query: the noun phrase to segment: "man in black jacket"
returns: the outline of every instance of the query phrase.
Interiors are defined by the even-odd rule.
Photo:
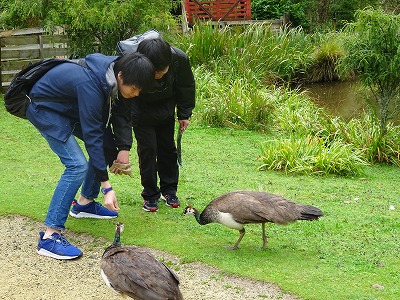
[[[179,167],[177,163],[177,151],[174,138],[175,120],[175,111],[179,124],[179,130],[184,131],[190,123],[189,119],[195,106],[195,82],[187,54],[179,49],[171,46],[161,38],[154,38],[141,41],[137,51],[147,56],[153,64],[156,70],[155,75],[156,83],[153,91],[146,93],[141,93],[138,97],[125,101],[117,101],[113,111],[113,121],[115,132],[116,143],[119,151],[117,159],[118,163],[129,163],[129,151],[132,145],[132,127],[137,141],[137,149],[141,179],[143,190],[141,194],[144,200],[143,209],[149,212],[156,212],[158,208],[158,201],[161,197],[171,208],[177,208],[180,204],[177,194],[179,175]],[[157,174],[159,178],[159,186],[157,180]]]

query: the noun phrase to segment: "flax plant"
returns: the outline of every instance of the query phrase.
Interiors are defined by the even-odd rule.
[[[263,163],[258,169],[278,170],[287,173],[309,174],[320,175],[335,174],[345,176],[362,175],[362,167],[369,165],[363,158],[362,153],[351,144],[346,144],[339,140],[335,140],[328,143],[323,139],[317,136],[308,135],[304,139],[297,136],[266,141],[261,146],[262,155],[258,159]]]
[[[307,82],[329,82],[341,79],[340,78],[340,74],[337,70],[338,61],[344,56],[344,51],[339,42],[338,34],[331,33],[324,35],[321,39],[320,44],[316,46],[311,56],[310,60],[310,64],[308,67],[305,78]]]
[[[336,136],[340,138],[346,143],[351,144],[364,153],[365,159],[371,163],[387,163],[400,166],[400,126],[397,126],[392,123],[387,123],[386,134],[382,135],[380,124],[378,119],[370,112],[366,112],[356,119],[352,119],[346,123],[342,119],[337,118],[331,122],[332,126],[336,129]]]
[[[253,73],[252,77],[256,77],[260,82],[269,83],[281,83],[294,80],[305,72],[306,66],[314,46],[310,37],[303,32],[300,28],[294,29],[283,28],[279,32],[273,31],[269,25],[263,24],[256,24],[244,27],[231,27],[220,28],[211,26],[209,23],[200,23],[195,25],[193,31],[189,34],[175,41],[176,44],[187,52],[191,59],[194,66],[202,64],[208,67],[211,71],[220,72],[221,70],[230,71],[229,77],[240,77]]]
[[[196,117],[202,122],[212,126],[221,127],[225,126],[240,129],[247,129],[254,130],[263,129],[270,127],[272,107],[269,100],[268,95],[265,91],[265,88],[248,88],[249,84],[245,79],[239,79],[228,81],[223,77],[221,78],[218,74],[214,74],[204,69],[204,67],[199,67],[194,70],[195,77],[197,78],[197,92],[198,108],[201,109],[201,115]]]

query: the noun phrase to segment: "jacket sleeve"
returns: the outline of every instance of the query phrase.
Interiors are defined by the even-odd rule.
[[[176,99],[177,107],[177,116],[179,120],[185,120],[190,118],[193,110],[195,106],[195,81],[194,77],[189,60],[188,56],[184,52],[177,48],[173,48],[174,56],[178,57],[177,58],[177,62],[174,61],[174,63],[178,63],[177,70],[176,78],[174,84],[174,90]]]
[[[114,134],[115,138],[116,145],[119,151],[124,150],[130,150],[132,146],[132,125],[133,127],[132,118],[131,107],[133,99],[125,99],[120,95],[113,104],[112,108],[112,112],[111,121]]]
[[[93,84],[86,84],[82,83],[76,87],[78,97],[79,117],[81,125],[84,143],[89,157],[96,174],[100,181],[107,181],[108,179],[107,165],[103,149],[104,144],[103,119],[103,111],[105,98],[103,92],[95,87]]]

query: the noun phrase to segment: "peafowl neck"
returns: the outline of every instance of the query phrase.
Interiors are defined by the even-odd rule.
[[[196,209],[194,214],[196,219],[196,220],[200,225],[204,225],[208,224],[212,222],[214,222],[214,220],[209,218],[209,214],[208,210],[205,210],[200,214]]]
[[[201,216],[198,210],[196,209],[194,209],[194,213],[193,213],[196,220],[200,225],[204,225],[203,224],[201,220]]]
[[[121,246],[120,237],[121,229],[120,231],[120,226],[117,226],[114,239],[113,244],[115,246]]]
[[[120,239],[120,235],[117,235],[116,233],[113,243],[114,246],[120,246],[121,244]]]

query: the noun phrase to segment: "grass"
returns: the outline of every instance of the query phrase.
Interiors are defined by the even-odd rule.
[[[220,268],[222,273],[235,274],[264,281],[277,283],[284,291],[293,293],[304,299],[366,299],[399,299],[400,292],[398,288],[400,257],[399,251],[400,239],[399,219],[400,215],[399,168],[384,165],[365,168],[365,178],[326,176],[300,176],[271,171],[257,171],[261,163],[257,158],[261,154],[260,145],[266,134],[252,131],[204,127],[192,124],[183,137],[183,166],[181,170],[179,195],[183,204],[191,203],[201,209],[216,196],[235,189],[263,190],[278,194],[298,202],[315,205],[324,211],[325,216],[315,222],[298,222],[287,226],[267,225],[269,241],[266,251],[261,250],[261,225],[250,225],[238,251],[230,251],[221,246],[236,242],[238,232],[225,228],[218,224],[199,226],[193,217],[180,215],[183,209],[172,210],[161,204],[159,213],[151,214],[141,211],[140,185],[135,153],[131,152],[134,169],[134,178],[112,175],[111,181],[117,193],[121,209],[119,220],[125,224],[123,243],[150,247],[163,250],[179,256],[182,262],[198,261]],[[38,220],[44,220],[51,195],[62,170],[62,166],[39,134],[28,121],[12,117],[0,107],[0,149],[2,193],[0,200],[0,215],[15,214],[25,215]],[[69,218],[66,225],[69,230],[104,237],[112,241],[115,221],[101,220],[81,220]],[[379,284],[383,289],[374,288],[373,284]],[[392,204],[396,210],[388,209]]]

